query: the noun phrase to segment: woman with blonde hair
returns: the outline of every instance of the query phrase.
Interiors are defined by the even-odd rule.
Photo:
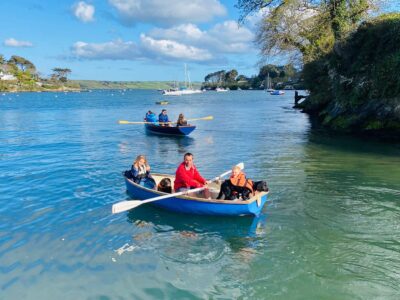
[[[186,126],[188,125],[186,120],[183,114],[181,112],[178,117],[177,124],[177,126]]]
[[[145,156],[143,155],[138,155],[133,163],[131,167],[131,172],[133,181],[136,183],[151,189],[155,187],[155,182],[153,178],[151,177],[150,172],[150,167]]]

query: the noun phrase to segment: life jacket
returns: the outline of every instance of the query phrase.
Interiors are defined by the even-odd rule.
[[[253,184],[252,180],[246,178],[245,174],[242,172],[236,177],[230,177],[230,181],[232,184],[232,185],[240,187],[244,187],[248,189],[253,193]]]
[[[143,178],[146,177],[147,173],[146,167],[145,165],[141,165],[140,167],[139,165],[138,176],[139,178]]]
[[[131,170],[131,171],[133,178],[134,182],[138,183],[139,181],[140,183],[141,179],[146,178],[148,176],[147,172],[146,167],[145,165],[139,166],[138,167],[137,175],[135,177],[134,172],[134,165],[132,165]]]

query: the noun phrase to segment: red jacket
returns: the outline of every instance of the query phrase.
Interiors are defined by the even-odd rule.
[[[174,183],[174,188],[176,192],[179,188],[185,187],[183,188],[196,188],[201,187],[205,185],[206,181],[199,173],[194,165],[193,166],[193,167],[188,170],[186,170],[184,161],[178,167],[176,171],[176,175]]]

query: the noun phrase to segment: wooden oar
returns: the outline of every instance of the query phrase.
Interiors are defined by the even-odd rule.
[[[154,124],[154,122],[149,122],[143,121],[139,122],[141,121],[134,122],[123,120],[119,120],[118,123],[121,124]]]
[[[137,207],[143,204],[157,201],[173,197],[187,194],[204,190],[206,186],[198,188],[189,190],[175,193],[156,197],[144,200],[136,200],[122,201],[117,203],[112,206],[112,212],[113,214],[118,213],[132,209]],[[232,170],[229,170],[216,177],[209,182],[212,182],[218,180],[232,172]],[[244,163],[242,162],[236,165],[242,170],[243,168],[244,170]]]
[[[190,119],[184,120],[188,122],[191,121],[206,120],[213,120],[213,116],[209,116],[205,117],[192,119]],[[177,124],[177,122],[170,122],[173,124]]]
[[[213,116],[209,116],[205,117],[192,119],[185,120],[187,121],[191,121],[204,120],[213,120]]]

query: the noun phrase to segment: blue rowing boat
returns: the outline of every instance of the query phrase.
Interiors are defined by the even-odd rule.
[[[248,200],[234,200],[220,200],[216,199],[220,188],[220,183],[214,182],[209,185],[209,190],[211,195],[211,199],[207,199],[201,196],[196,193],[168,198],[152,202],[151,204],[164,209],[171,211],[188,214],[205,215],[238,216],[252,215],[257,216],[260,214],[267,200],[268,192],[259,192]],[[152,189],[150,189],[135,183],[130,179],[124,176],[128,194],[135,199],[143,200],[168,194]],[[152,174],[152,176],[156,182],[156,186],[164,178],[169,178],[173,183],[174,179],[174,176],[162,174]]]
[[[146,131],[150,133],[166,135],[175,135],[184,136],[188,135],[197,128],[195,126],[190,125],[186,126],[162,126],[155,124],[150,123],[146,123],[145,126]]]

